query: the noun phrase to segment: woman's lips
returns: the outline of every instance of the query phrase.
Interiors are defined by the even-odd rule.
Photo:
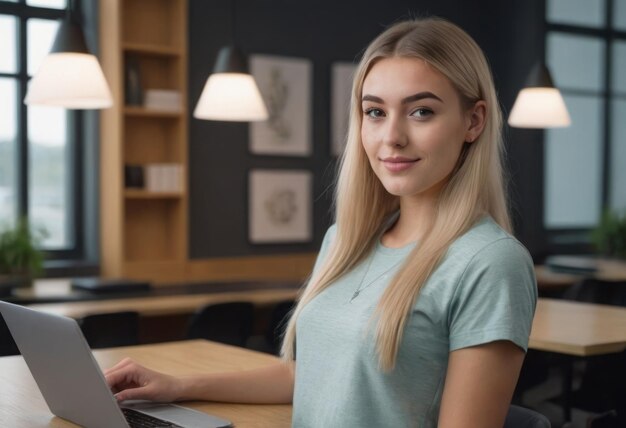
[[[414,166],[420,159],[414,159],[399,157],[394,158],[390,157],[382,159],[381,160],[386,169],[392,172],[398,172],[406,170]]]

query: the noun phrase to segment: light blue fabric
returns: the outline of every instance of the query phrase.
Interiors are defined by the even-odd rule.
[[[510,340],[526,351],[537,297],[537,291],[532,260],[524,247],[504,231],[490,218],[484,218],[450,247],[443,261],[424,286],[414,306],[403,337],[394,370],[387,374],[379,370],[372,329],[368,329],[368,322],[375,306],[392,276],[412,249],[413,245],[397,249],[386,248],[379,243],[368,258],[321,293],[303,309],[297,322],[296,343],[296,372],[293,414],[293,427],[347,428],[354,427],[436,427],[449,352],[497,340]],[[337,231],[333,225],[327,232],[316,265],[318,269]],[[362,290],[354,300],[349,301],[360,284]]]

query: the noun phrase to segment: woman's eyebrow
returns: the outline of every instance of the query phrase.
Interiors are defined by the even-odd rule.
[[[443,103],[443,100],[431,92],[426,91],[424,92],[420,92],[402,99],[401,103],[404,104],[410,103],[416,101],[423,99],[431,98],[439,101]]]
[[[402,104],[405,104],[429,98],[437,100],[443,103],[443,100],[431,92],[425,91],[424,92],[420,92],[404,98],[401,101]],[[362,102],[368,101],[375,102],[380,104],[384,104],[384,100],[382,98],[372,95],[367,94],[362,97]]]
[[[384,103],[383,99],[373,95],[364,95],[362,98],[362,102],[369,101],[381,104],[385,104]]]

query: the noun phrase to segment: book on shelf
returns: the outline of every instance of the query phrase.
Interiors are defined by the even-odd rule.
[[[145,189],[150,192],[182,192],[183,188],[183,168],[181,164],[162,163],[157,164],[151,164],[145,165]]]
[[[176,90],[152,89],[146,89],[144,95],[144,107],[147,109],[168,112],[178,112],[182,111],[182,96],[180,91]]]

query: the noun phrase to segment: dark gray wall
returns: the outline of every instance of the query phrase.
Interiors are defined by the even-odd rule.
[[[388,25],[398,20],[412,16],[439,15],[457,23],[476,39],[490,61],[503,108],[509,109],[532,64],[541,56],[543,43],[541,0],[522,2],[444,0],[437,2],[390,0],[384,2],[362,1],[327,1],[307,2],[280,0],[238,0],[236,6],[236,28],[238,44],[249,53],[260,53],[309,58],[313,63],[313,155],[308,158],[290,158],[254,156],[248,152],[248,129],[247,124],[190,120],[190,257],[195,258],[219,257],[316,251],[331,219],[330,210],[332,191],[325,191],[331,184],[336,169],[330,153],[330,65],[337,60],[348,61],[357,59],[368,43]],[[306,168],[314,173],[314,241],[309,244],[289,245],[251,245],[247,238],[247,173],[252,168]],[[191,0],[189,20],[189,111],[192,112],[220,47],[230,42],[230,3],[201,0]],[[526,217],[534,221],[536,207],[529,202],[537,199],[533,180],[541,169],[536,157],[541,144],[536,133],[510,132],[508,145],[514,182],[512,195],[517,228],[521,239],[533,250],[533,235],[536,225],[526,222]]]

